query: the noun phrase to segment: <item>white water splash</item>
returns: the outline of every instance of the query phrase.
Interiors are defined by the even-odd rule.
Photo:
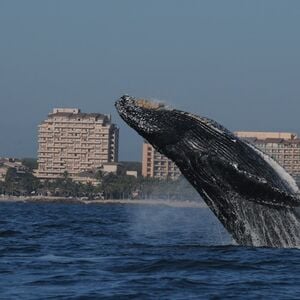
[[[299,232],[300,224],[299,220],[295,215],[293,211],[281,210],[272,209],[272,208],[259,207],[255,204],[249,204],[247,205],[240,205],[237,207],[238,219],[244,224],[245,232],[242,233],[243,237],[246,234],[250,236],[252,245],[258,247],[267,246],[287,248],[300,248],[300,237]],[[254,214],[256,218],[253,218]]]

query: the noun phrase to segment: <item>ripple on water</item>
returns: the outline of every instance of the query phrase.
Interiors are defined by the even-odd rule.
[[[8,229],[6,230],[0,230],[0,238],[4,238],[11,237],[15,236],[19,234],[22,234],[22,232],[14,230],[10,230]]]
[[[276,249],[241,247],[233,245],[229,236],[207,208],[195,208],[130,205],[108,205],[20,204],[0,204],[0,241],[0,299],[168,299],[279,299],[297,299],[300,292],[300,251],[296,249]]]

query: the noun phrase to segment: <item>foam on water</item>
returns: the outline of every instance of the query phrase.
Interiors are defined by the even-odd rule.
[[[260,247],[267,245],[274,247],[291,248],[300,248],[300,220],[296,215],[294,210],[285,208],[279,209],[268,207],[254,203],[251,203],[241,199],[235,202],[236,216],[237,214],[239,222],[244,223],[244,232],[240,232],[241,237],[247,235],[251,237],[251,242],[253,246]]]

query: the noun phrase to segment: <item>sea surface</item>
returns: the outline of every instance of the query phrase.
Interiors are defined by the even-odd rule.
[[[159,205],[106,204],[102,205],[62,204],[0,203],[0,299],[194,299],[300,299],[300,249],[290,249],[247,248],[234,245],[226,232],[207,208],[191,207],[170,207]]]

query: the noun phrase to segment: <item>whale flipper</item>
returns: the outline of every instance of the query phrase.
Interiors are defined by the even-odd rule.
[[[262,205],[267,205],[276,208],[282,207],[287,208],[297,207],[300,206],[300,198],[296,194],[294,195],[286,192],[282,190],[266,180],[265,178],[257,176],[240,169],[238,165],[233,163],[229,163],[218,155],[210,154],[202,157],[201,159],[207,166],[207,168],[212,168],[215,175],[218,174],[222,177],[222,183],[226,182],[226,186],[222,187],[231,191],[236,191],[246,200],[255,202]],[[259,194],[260,198],[257,198],[257,194]]]

